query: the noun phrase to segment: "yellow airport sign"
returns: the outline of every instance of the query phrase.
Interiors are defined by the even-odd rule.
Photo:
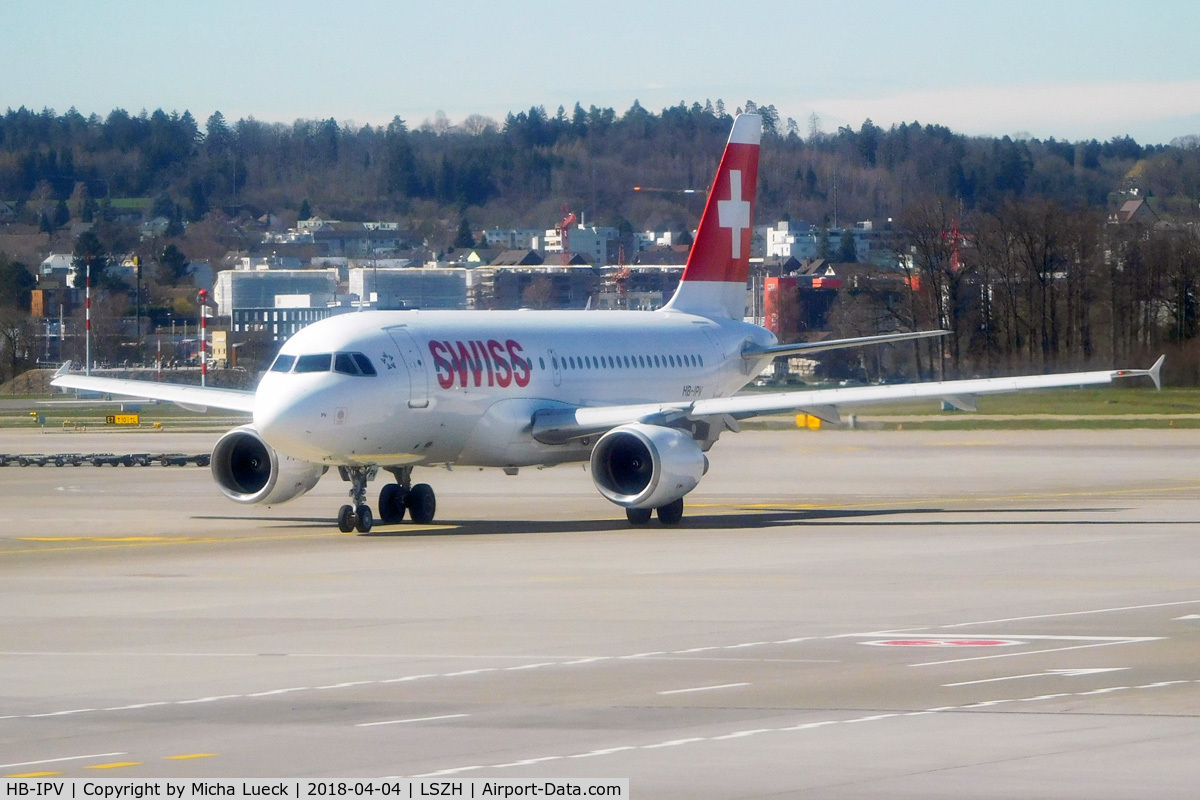
[[[140,424],[140,414],[117,414],[106,416],[106,423],[112,425],[136,425]]]
[[[800,428],[806,428],[812,430],[819,430],[821,426],[821,419],[815,416],[807,414],[798,414],[796,417],[796,425]]]

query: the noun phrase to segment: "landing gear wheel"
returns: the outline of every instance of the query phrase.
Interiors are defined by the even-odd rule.
[[[383,487],[380,493],[378,507],[379,519],[382,524],[395,524],[402,521],[406,513],[405,494],[404,488],[397,484],[388,484]]]
[[[356,521],[353,507],[349,505],[344,505],[339,509],[338,516],[338,527],[341,532],[348,533],[354,530]]]
[[[363,533],[368,533],[371,529],[373,522],[373,516],[369,506],[364,504],[359,504],[355,512],[355,526],[358,532]]]
[[[683,499],[679,498],[671,503],[657,509],[657,515],[661,524],[670,526],[679,524],[682,519],[684,506]]]
[[[652,514],[652,510],[647,508],[626,508],[627,520],[633,525],[645,525],[651,520]]]
[[[413,522],[420,524],[427,524],[433,521],[436,510],[436,500],[434,490],[427,484],[417,484],[411,488],[405,499],[405,503],[410,512]]]

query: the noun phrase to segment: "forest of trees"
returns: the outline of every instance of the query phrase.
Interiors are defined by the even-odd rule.
[[[719,100],[650,111],[636,103],[622,114],[610,108],[531,108],[499,122],[476,114],[455,125],[442,115],[412,127],[398,117],[385,125],[355,125],[328,119],[280,124],[213,114],[201,125],[190,113],[113,111],[105,117],[18,108],[0,116],[0,199],[15,208],[18,220],[51,232],[74,220],[96,221],[103,242],[137,237],[112,225],[114,208],[128,198],[143,198],[144,209],[170,219],[167,238],[180,249],[171,259],[219,256],[223,216],[329,217],[348,220],[395,219],[439,249],[451,246],[473,227],[548,227],[566,204],[592,224],[685,231],[694,226],[734,113],[744,110],[762,113],[766,131],[760,164],[757,221],[800,220],[833,227],[859,220],[891,221],[913,255],[906,268],[919,278],[920,291],[905,297],[866,289],[845,292],[832,318],[841,328],[950,327],[949,342],[912,348],[917,375],[992,374],[1018,368],[1061,368],[1119,361],[1165,346],[1186,353],[1197,332],[1195,285],[1200,273],[1194,227],[1200,202],[1200,136],[1187,136],[1166,144],[1142,145],[1127,136],[1081,142],[966,136],[936,124],[907,123],[884,129],[870,122],[826,132],[815,116],[802,122],[780,118],[774,106],[747,101],[732,109]],[[1129,197],[1146,198],[1165,226],[1118,228],[1109,224],[1110,215]],[[213,252],[198,252],[207,231]],[[1200,362],[1187,354],[1177,365]]]
[[[885,130],[866,120],[859,128],[822,132],[818,119],[781,121],[773,106],[747,102],[732,110],[719,102],[676,106],[655,115],[636,103],[622,114],[593,106],[549,113],[541,107],[510,115],[501,123],[476,115],[455,126],[441,116],[412,129],[398,117],[385,126],[354,126],[327,120],[299,120],[290,125],[246,119],[230,122],[217,111],[202,126],[188,113],[112,111],[106,118],[20,108],[0,115],[0,199],[45,213],[51,224],[63,222],[63,213],[92,215],[107,198],[154,197],[160,210],[178,209],[184,219],[195,221],[214,208],[244,208],[254,214],[299,209],[306,199],[315,214],[342,219],[402,218],[422,229],[440,221],[439,238],[451,241],[463,214],[488,226],[544,226],[565,202],[595,223],[685,229],[695,226],[696,200],[672,191],[706,188],[735,111],[756,110],[764,115],[767,139],[761,161],[758,220],[789,218],[839,222],[896,217],[915,199],[933,196],[955,201],[966,211],[995,209],[1009,200],[1040,197],[1071,207],[1107,208],[1113,194],[1133,183],[1167,213],[1192,214],[1200,197],[1200,139],[1192,136],[1169,145],[1142,146],[1128,137],[1076,143],[963,136],[939,125],[903,124]],[[633,192],[637,185],[669,191]]]

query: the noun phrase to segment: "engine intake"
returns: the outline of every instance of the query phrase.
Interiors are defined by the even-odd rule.
[[[299,496],[312,489],[328,467],[283,456],[267,445],[252,426],[246,425],[232,430],[221,437],[213,448],[210,466],[214,480],[224,495],[236,502],[248,504],[275,504],[285,502]]]
[[[658,508],[681,498],[695,487],[708,468],[708,460],[689,433],[673,428],[635,423],[611,429],[598,440],[591,454],[591,467],[594,482],[601,494],[613,503],[628,508]]]

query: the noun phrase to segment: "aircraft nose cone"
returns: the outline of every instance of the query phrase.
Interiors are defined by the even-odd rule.
[[[309,404],[303,394],[271,390],[271,387],[260,386],[256,399],[253,417],[255,430],[275,450],[290,456],[311,460],[314,455],[311,439],[313,425],[306,408]]]

